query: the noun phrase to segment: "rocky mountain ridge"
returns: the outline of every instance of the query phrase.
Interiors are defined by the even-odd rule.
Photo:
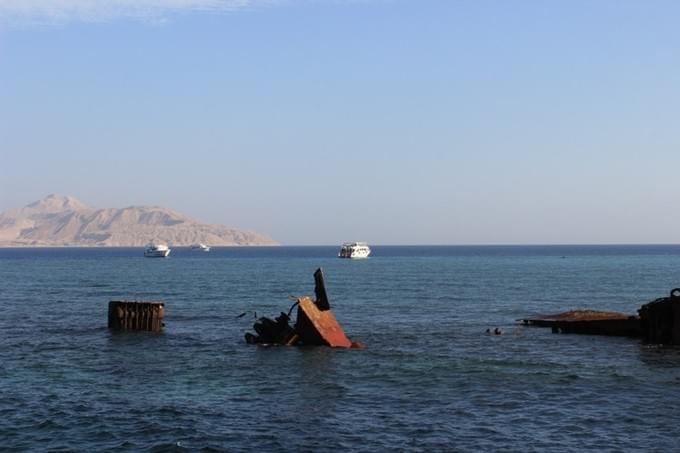
[[[22,208],[12,209],[0,214],[0,246],[8,247],[17,246],[142,246],[151,242],[166,243],[175,246],[181,246],[202,243],[212,246],[251,245],[279,245],[276,241],[266,235],[252,231],[236,229],[221,225],[205,224],[171,209],[155,206],[132,206],[124,208],[110,208],[98,209],[90,207],[73,197],[53,194],[43,199],[30,204]]]

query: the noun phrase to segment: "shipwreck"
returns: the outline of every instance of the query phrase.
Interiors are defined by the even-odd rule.
[[[551,328],[554,333],[566,333],[634,337],[640,338],[648,343],[668,345],[680,345],[680,288],[674,288],[667,297],[659,298],[641,306],[635,314],[631,314],[592,310],[576,310],[555,314],[532,317],[518,320],[524,325]]]
[[[164,326],[165,303],[161,301],[131,301],[124,300],[120,301],[110,301],[108,308],[108,328],[112,330],[119,331],[129,330],[130,331],[144,331],[161,332]]]
[[[245,334],[245,339],[248,344],[269,345],[305,346],[309,345],[339,348],[360,348],[364,346],[357,342],[353,342],[347,337],[331,310],[323,275],[322,269],[318,268],[314,274],[315,284],[315,301],[308,296],[298,297],[287,313],[282,311],[279,316],[273,319],[265,317],[258,318],[253,327],[255,334],[249,332]],[[291,314],[297,307],[296,322],[291,326]]]

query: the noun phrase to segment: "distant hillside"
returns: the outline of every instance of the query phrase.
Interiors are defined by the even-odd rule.
[[[0,246],[142,246],[154,241],[179,246],[203,243],[212,246],[243,245],[279,245],[276,241],[265,235],[256,232],[235,229],[220,225],[205,224],[168,208],[149,206],[135,206],[119,209],[112,208],[100,209],[91,208],[71,196],[50,195],[45,198],[18,209],[12,209],[0,214]]]

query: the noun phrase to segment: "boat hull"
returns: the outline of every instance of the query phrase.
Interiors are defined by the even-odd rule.
[[[365,253],[367,254],[338,254],[339,258],[350,259],[365,259],[369,257],[370,253]]]
[[[354,246],[343,246],[339,252],[338,257],[342,258],[351,259],[363,259],[368,258],[371,252],[370,248],[366,245],[353,247]]]
[[[167,250],[145,251],[144,253],[144,257],[155,258],[164,258],[170,255],[170,249]]]

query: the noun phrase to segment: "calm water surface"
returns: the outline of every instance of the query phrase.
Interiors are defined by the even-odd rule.
[[[680,350],[660,348],[629,339],[553,334],[549,330],[515,327],[514,320],[526,315],[586,307],[629,312],[680,285],[680,246],[606,247],[374,247],[370,260],[338,260],[336,247],[214,248],[209,254],[177,248],[169,259],[144,259],[140,249],[0,249],[0,450],[104,451],[109,450],[317,451],[334,450],[559,450],[676,450],[680,405]],[[289,295],[313,294],[313,270],[323,266],[332,308],[349,336],[368,345],[364,351],[320,348],[263,348],[244,344],[243,333],[252,328],[252,315],[236,318],[242,312],[256,310],[259,315],[276,315],[290,306]],[[164,333],[110,333],[105,326],[109,299],[163,299],[166,303],[166,327]],[[506,334],[488,337],[484,330],[499,326]]]

